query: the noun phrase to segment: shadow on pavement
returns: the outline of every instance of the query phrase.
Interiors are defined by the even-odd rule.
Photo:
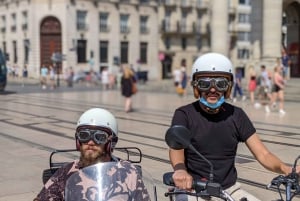
[[[16,91],[0,91],[0,95],[5,95],[16,94]]]

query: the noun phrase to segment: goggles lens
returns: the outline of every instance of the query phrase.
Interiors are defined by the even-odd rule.
[[[77,137],[80,143],[86,143],[92,140],[98,145],[107,143],[109,134],[107,132],[100,130],[81,130],[77,132]]]
[[[229,86],[229,81],[225,78],[200,78],[195,82],[197,82],[197,86],[199,90],[203,91],[207,91],[213,86],[219,91],[223,91],[221,92],[227,91],[227,90]]]

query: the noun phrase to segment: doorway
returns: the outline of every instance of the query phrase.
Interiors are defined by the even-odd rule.
[[[52,16],[44,18],[41,23],[40,34],[40,58],[41,66],[44,65],[49,68],[49,66],[53,63],[51,59],[53,53],[62,53],[62,41],[61,24],[57,18]],[[59,65],[59,67],[58,72],[61,73],[62,72],[61,65]]]

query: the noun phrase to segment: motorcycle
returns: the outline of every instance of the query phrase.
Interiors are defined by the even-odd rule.
[[[113,156],[119,160],[111,162],[100,163],[83,168],[71,175],[66,182],[65,191],[65,201],[116,201],[114,200],[123,201],[130,201],[141,200],[141,192],[135,190],[143,188],[143,195],[146,195],[145,200],[157,201],[156,188],[155,184],[150,174],[141,167],[140,163],[142,159],[142,154],[141,150],[135,147],[120,147],[114,149],[122,156]],[[74,153],[78,155],[78,151],[74,149],[66,149],[64,150],[54,150],[50,155],[49,160],[50,168],[43,171],[43,183],[45,184],[52,175],[63,165],[68,162],[56,162],[58,157],[54,159],[53,157],[63,153],[68,154]]]
[[[193,136],[189,130],[183,126],[175,125],[167,130],[165,137],[165,140],[169,147],[176,150],[188,148],[192,150],[201,158],[209,164],[210,168],[210,175],[207,181],[198,180],[194,180],[192,186],[193,191],[189,191],[181,190],[176,189],[174,182],[172,178],[173,172],[164,173],[163,178],[163,183],[172,187],[165,193],[165,197],[169,197],[170,201],[176,201],[176,195],[184,194],[202,198],[207,199],[214,197],[220,198],[225,201],[235,201],[232,196],[222,188],[221,184],[217,183],[213,181],[214,171],[213,164],[197,151],[191,143],[191,140]],[[286,201],[291,201],[296,195],[300,195],[299,175],[296,172],[297,162],[300,156],[295,160],[292,173],[287,176],[282,175],[275,177],[267,187],[269,189],[276,187],[281,197],[282,198],[276,201],[284,201],[281,192],[280,186],[284,184],[286,197]],[[243,198],[239,201],[247,201],[247,198]]]
[[[295,160],[292,170],[292,172],[286,176],[282,175],[280,175],[272,179],[271,183],[267,185],[267,189],[270,189],[275,188],[278,192],[281,198],[276,201],[284,201],[282,193],[282,191],[280,188],[280,186],[284,186],[284,190],[286,197],[285,201],[292,201],[292,200],[295,196],[300,195],[300,181],[299,176],[296,172],[296,168],[299,158],[300,160],[300,154]]]

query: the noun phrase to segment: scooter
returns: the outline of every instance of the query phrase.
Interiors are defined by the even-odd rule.
[[[229,193],[224,190],[220,184],[213,181],[214,171],[212,163],[208,160],[200,153],[195,149],[191,143],[192,135],[190,131],[186,127],[175,125],[167,130],[165,137],[165,140],[169,147],[176,150],[188,148],[192,150],[201,158],[209,164],[210,168],[210,175],[208,181],[204,181],[194,180],[192,185],[193,191],[189,191],[181,190],[176,189],[172,178],[173,172],[168,172],[163,175],[163,183],[171,187],[165,194],[166,198],[168,196],[170,201],[176,201],[176,195],[183,194],[199,197],[204,199],[208,199],[214,197],[220,198],[225,201],[235,201],[230,195]],[[296,195],[300,195],[299,175],[296,172],[297,161],[298,161],[300,157],[299,155],[294,164],[292,173],[287,176],[282,175],[275,177],[267,187],[269,189],[276,187],[281,197],[282,198],[276,201],[284,201],[281,192],[280,186],[282,185],[285,187],[286,201],[291,201]],[[247,198],[243,198],[239,201],[247,201]]]
[[[118,160],[111,162],[100,163],[83,168],[71,175],[66,182],[65,191],[65,201],[116,201],[114,200],[123,201],[133,201],[140,200],[140,195],[135,193],[136,184],[140,185],[144,185],[147,192],[145,194],[149,196],[143,200],[147,200],[157,201],[156,187],[151,176],[147,171],[143,170],[140,164],[142,159],[142,153],[140,149],[135,147],[117,147],[114,152],[118,152],[120,156],[112,156]],[[50,168],[43,171],[43,183],[45,184],[54,173],[67,162],[57,162],[57,155],[64,153],[67,154],[74,154],[74,159],[78,152],[76,149],[67,149],[63,150],[55,150],[50,154],[49,161]]]

